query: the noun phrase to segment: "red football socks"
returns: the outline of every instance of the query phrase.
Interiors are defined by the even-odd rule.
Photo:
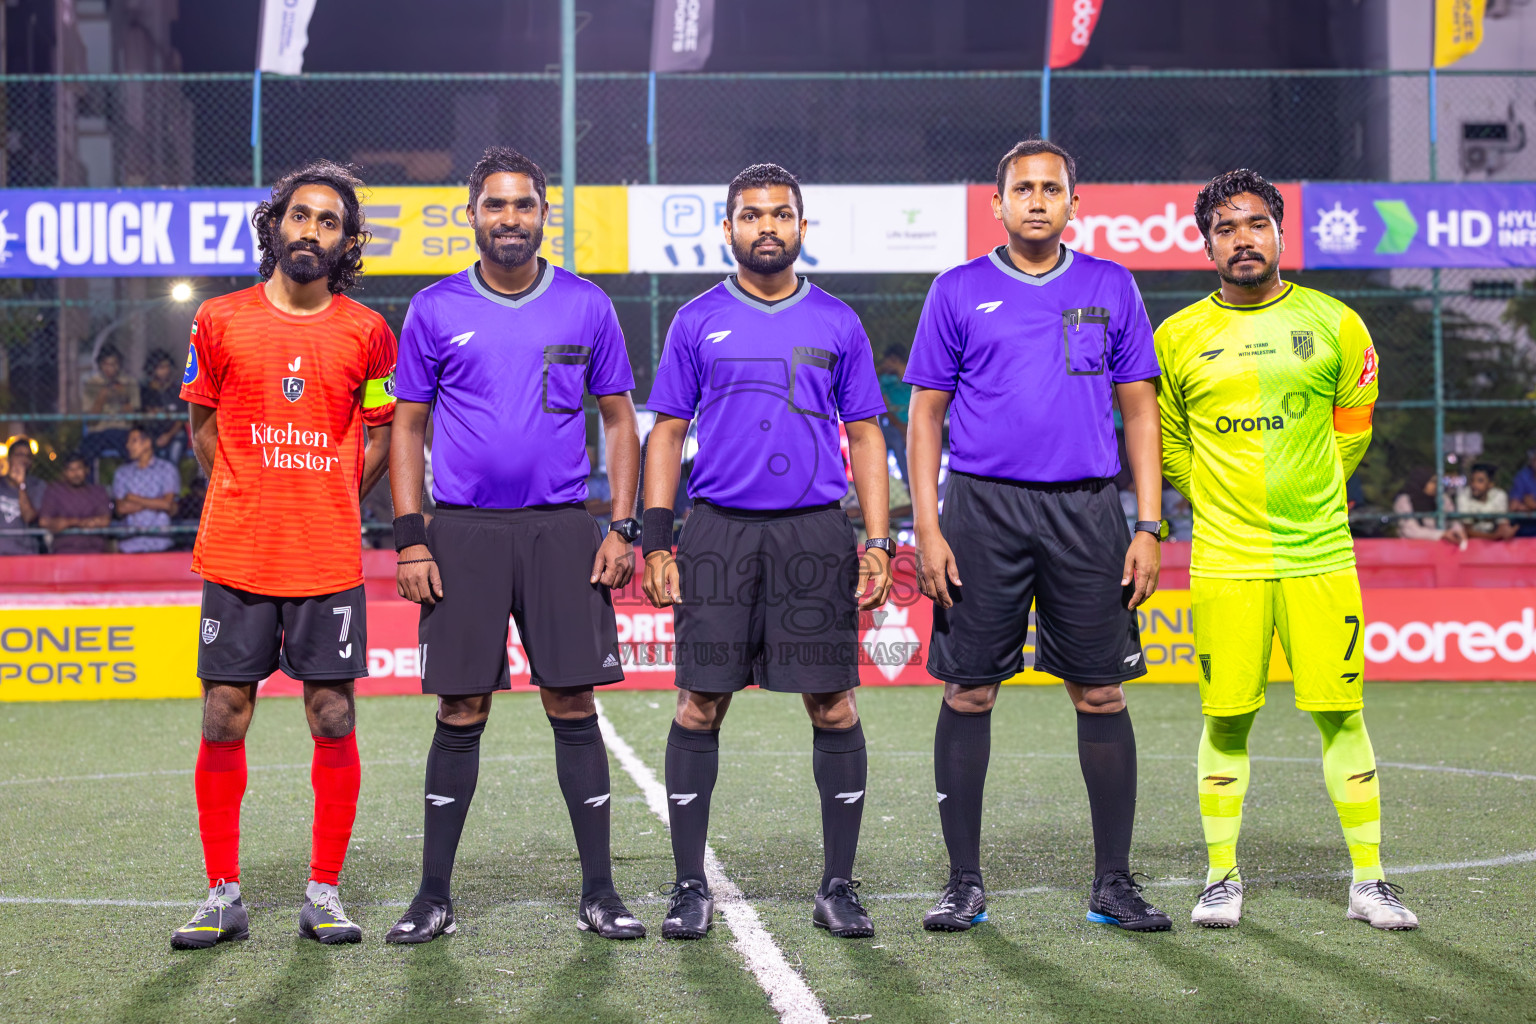
[[[239,882],[239,863],[238,858],[240,806],[248,782],[244,741],[216,742],[203,739],[200,745],[194,776],[200,830],[210,888],[222,882]]]
[[[315,746],[311,776],[315,797],[310,880],[331,885],[337,884],[351,837],[360,787],[360,763],[354,732],[340,738],[313,737]]]

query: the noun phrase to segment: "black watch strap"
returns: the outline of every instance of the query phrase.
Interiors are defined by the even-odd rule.
[[[642,530],[640,522],[632,517],[616,520],[610,523],[609,532],[617,533],[627,542],[632,544],[640,537]]]
[[[894,545],[890,538],[870,538],[865,541],[864,547],[866,552],[871,549],[878,549],[883,551],[889,558],[893,553]]]
[[[1135,531],[1151,533],[1160,541],[1167,540],[1170,533],[1169,522],[1165,519],[1155,521],[1137,521],[1135,525]]]

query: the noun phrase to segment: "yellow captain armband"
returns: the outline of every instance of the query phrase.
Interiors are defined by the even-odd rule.
[[[1333,414],[1334,430],[1340,433],[1349,434],[1362,433],[1371,430],[1374,403],[1356,407],[1334,407]]]
[[[378,408],[392,404],[395,400],[394,394],[395,374],[392,370],[389,375],[385,377],[367,380],[365,386],[362,405],[366,409]]]

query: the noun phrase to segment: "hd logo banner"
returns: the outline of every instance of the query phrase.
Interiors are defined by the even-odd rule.
[[[224,188],[216,189],[0,189],[0,277],[178,277],[255,275],[259,264],[258,240],[250,221],[258,203],[270,195],[265,189]],[[365,255],[366,274],[446,275],[462,270],[478,257],[465,209],[467,194],[463,186],[379,187],[364,196],[367,227],[374,234]],[[578,187],[576,198],[577,271],[584,273],[622,273],[628,270],[626,189],[621,186]],[[563,256],[562,189],[550,188],[551,211],[542,254],[558,264]]]
[[[1345,268],[1481,268],[1536,266],[1536,183],[1417,183],[1304,183],[1305,229],[1305,263],[1308,269]],[[1295,227],[1287,232],[1294,239]]]

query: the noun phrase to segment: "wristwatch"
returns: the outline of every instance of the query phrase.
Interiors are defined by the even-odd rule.
[[[631,517],[611,522],[610,527],[610,532],[617,533],[627,542],[632,544],[641,536],[642,528],[639,521]]]
[[[1163,519],[1156,521],[1137,521],[1134,528],[1135,532],[1145,532],[1153,534],[1158,541],[1166,541],[1170,534],[1170,524],[1168,520]]]
[[[893,542],[888,538],[868,538],[865,543],[864,548],[866,552],[872,549],[882,550],[889,559],[893,553]]]

